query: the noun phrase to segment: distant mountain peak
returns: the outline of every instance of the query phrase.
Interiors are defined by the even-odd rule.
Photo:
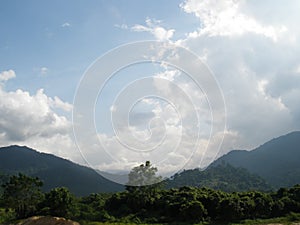
[[[44,182],[44,190],[48,191],[53,188],[63,186],[68,187],[75,195],[87,195],[91,193],[102,192],[111,192],[123,190],[123,186],[108,180],[98,174],[97,172],[90,168],[74,163],[69,160],[50,154],[40,152],[26,146],[10,145],[12,146],[2,147],[0,149],[0,172],[6,174],[15,174],[21,172],[31,176],[38,177]]]
[[[221,157],[212,163],[209,167],[212,167],[218,165],[223,161],[237,167],[241,167],[245,168],[251,172],[259,175],[272,185],[277,188],[283,186],[292,186],[295,184],[300,183],[300,131],[295,131],[273,139],[263,144],[255,149],[251,151],[244,151],[240,150],[236,151],[232,151]]]

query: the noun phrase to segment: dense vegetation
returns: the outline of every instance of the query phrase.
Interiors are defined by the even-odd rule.
[[[47,215],[64,217],[78,221],[84,224],[97,224],[101,222],[162,223],[171,223],[178,224],[182,222],[186,224],[199,223],[224,223],[246,220],[245,224],[258,224],[252,220],[262,219],[270,221],[280,221],[282,218],[273,218],[287,215],[290,220],[300,220],[300,185],[295,184],[300,182],[300,157],[298,149],[300,137],[300,132],[295,132],[271,141],[261,146],[252,152],[234,151],[216,161],[204,171],[197,169],[184,171],[175,175],[167,181],[156,175],[157,169],[148,162],[132,169],[129,175],[128,186],[124,187],[106,180],[90,168],[84,167],[52,155],[40,153],[26,147],[13,146],[5,148],[0,148],[0,223],[28,217],[35,215]],[[272,184],[276,189],[271,188],[268,183]],[[280,183],[285,188],[278,188]],[[109,191],[115,193],[102,193]]]
[[[3,185],[3,191],[1,199],[0,221],[9,220],[28,217],[34,215],[48,215],[64,217],[79,221],[109,221],[114,222],[119,221],[157,223],[214,221],[237,221],[245,219],[270,218],[285,215],[289,213],[300,213],[300,184],[290,188],[282,188],[275,192],[265,193],[257,191],[237,192],[229,193],[208,188],[182,187],[178,189],[162,189],[159,184],[147,186],[128,186],[126,191],[110,194],[91,194],[85,197],[76,197],[66,188],[55,188],[45,194],[41,190],[42,182],[38,179],[19,174],[10,177],[8,181]]]
[[[224,162],[228,163],[235,167],[241,167],[246,168],[249,172],[257,174],[264,179],[271,185],[277,189],[281,187],[290,187],[296,184],[300,183],[300,153],[299,149],[300,143],[300,131],[296,131],[272,140],[251,151],[244,151],[238,150],[229,152],[228,154],[221,157],[210,165],[211,168]]]
[[[252,151],[233,151],[215,161],[207,168],[203,171],[196,169],[184,171],[175,175],[165,186],[168,188],[178,188],[183,186],[208,187],[229,192],[255,190],[267,191],[272,188],[277,189],[281,187],[291,187],[296,184],[300,183],[300,153],[299,149],[300,141],[300,132],[294,132],[270,141]],[[34,177],[39,177],[44,183],[42,191],[47,192],[56,187],[66,187],[77,196],[85,196],[91,193],[124,191],[124,186],[115,183],[106,179],[90,168],[85,167],[53,155],[38,152],[24,146],[11,146],[0,148],[0,172],[11,175],[22,173]],[[127,175],[119,177],[126,182]],[[232,167],[226,164],[232,165]]]
[[[223,163],[206,169],[202,171],[198,169],[186,170],[180,173],[176,174],[169,180],[167,182],[166,186],[169,188],[179,188],[184,186],[201,187],[206,187],[211,188],[215,190],[221,190],[226,192],[243,191],[257,190],[264,191],[269,191],[273,188],[265,182],[266,181],[257,175],[249,173],[246,169],[242,168],[237,168],[232,166],[228,164]]]
[[[125,190],[123,186],[106,179],[90,168],[82,166],[65,159],[49,154],[39,152],[24,146],[16,146],[0,147],[0,172],[11,175],[22,173],[34,177],[39,177],[44,183],[42,190],[46,192],[54,188],[63,186],[68,188],[73,193],[78,196],[84,196],[94,192],[103,192],[120,191]]]
[[[41,190],[47,192],[56,187],[66,187],[77,196],[85,196],[91,193],[108,192],[112,192],[121,191],[125,189],[122,185],[116,184],[103,178],[97,173],[90,168],[84,167],[67,160],[51,155],[37,152],[26,147],[11,146],[9,147],[0,148],[0,171],[10,175],[21,173],[34,177],[39,177],[44,184]],[[206,170],[195,169],[182,171],[181,173],[176,174],[165,183],[165,188],[178,188],[184,186],[203,187],[207,187],[218,190],[222,190],[227,192],[255,190],[267,191],[273,189],[263,179],[256,175],[249,173],[246,169],[233,167],[228,164],[221,164],[216,166],[207,168]],[[1,174],[0,176],[0,184],[1,182]],[[133,185],[136,181],[132,181]],[[18,163],[13,163],[18,160]]]

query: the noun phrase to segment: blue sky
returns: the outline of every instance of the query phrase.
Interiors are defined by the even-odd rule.
[[[125,43],[138,40],[152,39],[152,36],[146,33],[135,33],[117,27],[117,25],[127,24],[130,26],[143,21],[148,17],[159,18],[164,21],[170,21],[165,25],[171,27],[180,19],[182,23],[185,18],[189,24],[189,15],[185,15],[178,7],[179,1],[170,4],[166,1],[162,1],[158,4],[150,1],[131,1],[129,5],[127,1],[48,1],[44,2],[36,1],[17,2],[11,1],[1,1],[0,26],[3,30],[0,39],[1,46],[0,59],[0,65],[3,71],[13,68],[19,77],[12,83],[7,84],[7,88],[21,88],[28,89],[32,92],[39,88],[44,88],[47,94],[51,96],[58,95],[65,100],[71,102],[76,85],[86,68],[97,58],[111,49]],[[43,66],[48,69],[46,76],[40,76],[40,70]],[[182,27],[178,26],[182,31],[181,35],[184,34],[185,27],[183,23]],[[64,83],[69,85],[55,85],[58,83]]]
[[[172,173],[183,168],[182,162],[186,162],[188,168],[205,166],[217,156],[225,153],[232,149],[251,149],[274,137],[296,130],[300,130],[300,56],[299,1],[291,0],[288,5],[282,0],[268,1],[225,0],[221,2],[216,0],[135,1],[36,1],[2,0],[0,6],[0,145],[20,144],[58,155],[80,163],[86,163],[78,150],[73,133],[72,116],[73,102],[76,91],[85,72],[99,57],[121,45],[138,41],[156,40],[185,48],[194,52],[211,71],[222,92],[226,108],[226,114],[211,118],[209,99],[191,80],[178,70],[162,64],[144,64],[127,67],[120,71],[108,82],[95,103],[97,138],[101,139],[104,149],[114,154],[115,159],[94,160],[102,154],[96,151],[99,147],[93,140],[88,140],[83,155],[89,155],[91,165],[103,170],[118,171],[130,168],[148,158],[158,165],[164,153],[170,164],[161,169]],[[192,98],[200,119],[200,140],[193,158],[188,145],[177,151],[170,149],[151,155],[143,154],[137,156],[123,148],[118,141],[118,135],[114,134],[110,117],[117,109],[114,103],[116,96],[131,83],[146,76],[152,77],[149,87],[169,99],[183,100],[171,86],[164,86],[156,79],[163,79],[175,84]],[[184,104],[185,111],[179,111],[171,104],[161,99],[147,98],[138,102],[128,116],[130,120],[120,135],[129,141],[131,135],[145,141],[162,139],[164,130],[170,139],[166,143],[171,146],[192,130],[182,128],[180,124],[186,119],[192,123],[194,118],[188,118],[194,108]],[[220,130],[212,134],[208,133],[212,124],[216,124]],[[193,68],[193,62],[185,62]],[[227,127],[221,127],[225,120]],[[141,89],[133,93],[144,91]]]

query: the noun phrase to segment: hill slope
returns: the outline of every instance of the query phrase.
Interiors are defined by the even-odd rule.
[[[13,174],[21,172],[31,176],[37,176],[45,183],[43,188],[46,192],[55,187],[65,186],[73,193],[80,196],[86,195],[97,192],[111,192],[123,190],[123,186],[110,181],[101,176],[92,169],[74,163],[68,160],[49,154],[41,153],[27,147],[16,146],[0,147],[0,173]]]
[[[289,187],[294,185],[300,182],[300,132],[296,131],[288,134],[274,139],[251,151],[236,150],[232,151],[216,160],[208,167],[213,167],[221,164],[225,162],[237,167],[241,167],[245,168],[251,172],[259,175],[276,188],[283,187]]]
[[[232,166],[228,164],[223,163],[206,169],[207,170],[201,171],[199,169],[187,170],[180,173],[174,175],[173,178],[166,182],[169,188],[175,188],[184,186],[205,187],[211,188],[216,190],[220,190],[228,192],[241,191],[258,190],[263,191],[267,191],[271,190],[271,186],[267,184],[265,180],[258,176],[250,173],[244,168],[237,168]]]

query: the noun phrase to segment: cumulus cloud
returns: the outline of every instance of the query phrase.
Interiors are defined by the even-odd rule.
[[[179,6],[186,12],[194,14],[200,20],[201,26],[198,31],[190,32],[189,37],[196,37],[201,35],[216,36],[238,36],[242,35],[246,33],[252,33],[259,34],[272,39],[276,42],[282,32],[286,31],[287,28],[283,25],[275,27],[270,25],[264,25],[259,22],[254,18],[243,13],[241,10],[244,1],[226,0],[221,2],[216,0],[205,0],[201,1],[195,0],[187,0]]]
[[[268,2],[267,7],[262,7],[266,2],[227,1],[187,0],[180,5],[184,12],[195,15],[195,21],[198,21],[198,28],[189,32],[186,38],[176,41],[199,55],[201,59],[210,67],[223,92],[227,109],[227,127],[224,132],[218,132],[210,136],[211,117],[209,104],[206,94],[191,79],[185,78],[180,71],[162,66],[165,70],[153,75],[153,81],[148,83],[160,94],[170,100],[181,103],[180,114],[173,105],[160,99],[145,98],[141,101],[139,110],[132,110],[130,115],[124,115],[129,121],[125,120],[117,135],[105,133],[87,134],[85,154],[92,165],[100,169],[112,171],[128,170],[140,162],[151,159],[163,171],[167,173],[183,168],[203,167],[215,159],[216,154],[221,155],[233,149],[251,149],[272,138],[300,128],[300,68],[299,64],[300,46],[298,42],[300,31],[298,27],[299,15],[295,10],[299,7],[299,1],[291,1],[288,5],[278,1]],[[52,149],[71,149],[74,143],[70,137],[70,123],[68,119],[57,112],[56,108],[69,112],[73,106],[56,97],[50,98],[40,89],[34,96],[23,90],[8,92],[0,88],[0,143],[28,143],[42,150],[47,146]],[[138,32],[149,32],[158,40],[170,41],[174,35],[175,29],[165,29],[160,20],[146,19],[145,25],[137,24],[129,29],[125,24],[118,27]],[[195,109],[199,115],[200,138],[194,152],[193,143],[195,132],[195,117],[191,116]],[[138,147],[161,146],[154,151],[137,152],[120,143],[120,137],[127,144]],[[193,101],[192,108],[174,86],[162,82],[156,79],[163,79],[177,85]],[[5,81],[15,76],[14,72],[1,72],[0,81]],[[197,67],[191,62],[187,62],[190,70],[197,74]],[[109,109],[112,114],[120,110],[119,105],[114,105]],[[220,115],[215,122],[224,119],[224,115]],[[183,119],[186,123],[187,127],[181,126]],[[190,160],[188,166],[182,163]],[[179,149],[177,144],[183,139]],[[263,11],[269,7],[269,13]],[[218,145],[223,139],[223,146]],[[201,85],[207,85],[204,81]]]
[[[166,176],[171,175],[185,168],[202,167],[207,165],[216,155],[220,146],[216,147],[219,140],[215,140],[215,144],[216,150],[208,152],[210,154],[204,154],[209,144],[209,125],[211,118],[209,107],[203,94],[195,84],[192,79],[183,78],[179,70],[167,68],[163,64],[162,71],[155,74],[152,78],[147,80],[145,87],[139,81],[137,86],[138,90],[129,89],[133,92],[137,91],[141,92],[152,87],[153,94],[140,100],[136,99],[138,102],[129,105],[133,107],[128,111],[126,107],[124,113],[118,114],[122,116],[121,123],[116,122],[114,114],[119,110],[122,112],[122,103],[132,99],[122,100],[120,105],[114,105],[110,110],[112,114],[111,123],[116,125],[113,134],[99,133],[97,137],[90,135],[81,140],[89,144],[89,148],[84,148],[84,154],[88,162],[94,167],[101,170],[115,171],[119,172],[125,170],[129,171],[133,166],[143,162],[149,160],[158,167],[161,175]],[[194,157],[191,164],[187,165],[188,162],[194,154],[198,157]],[[198,124],[201,124],[201,130],[198,138]],[[202,114],[199,122],[196,113]],[[221,139],[222,134],[218,134],[219,139]],[[81,146],[86,146],[86,144],[81,144]],[[92,147],[90,143],[94,143]]]
[[[295,25],[295,19],[299,17],[292,8],[299,7],[299,2],[293,1],[287,6],[278,1],[268,2],[268,10],[261,6],[267,3],[258,4],[242,1],[225,1],[219,2],[186,0],[181,6],[185,12],[194,14],[200,23],[198,29],[190,32],[185,39],[177,41],[197,53],[203,61],[207,63],[215,75],[224,93],[227,109],[227,125],[228,133],[233,135],[225,135],[225,143],[231,143],[231,145],[223,144],[221,154],[233,149],[252,149],[270,139],[300,128],[299,103],[295,100],[299,98],[299,81],[298,62],[300,46],[295,42],[299,37],[299,30]]]
[[[12,79],[16,77],[15,72],[12,70],[7,70],[9,71],[4,71],[0,73],[0,82],[4,82],[8,80]]]
[[[294,0],[290,5],[281,7],[282,3],[276,1],[268,4],[269,14],[263,11],[267,7],[262,7],[263,3],[256,4],[243,1],[228,0],[224,1],[208,1],[186,0],[180,6],[186,13],[193,14],[199,23],[198,28],[189,32],[185,39],[175,40],[176,43],[181,44],[197,53],[200,57],[210,68],[214,74],[224,94],[227,110],[227,128],[224,132],[220,132],[209,138],[207,135],[211,120],[205,94],[189,80],[183,78],[180,72],[170,69],[155,75],[158,78],[166,79],[180,86],[193,100],[201,117],[200,141],[197,150],[187,166],[191,168],[199,166],[203,167],[215,159],[216,155],[220,156],[233,149],[252,149],[273,138],[300,128],[300,110],[299,61],[300,47],[296,40],[299,40],[300,30],[294,23],[300,18],[294,9],[300,4]],[[151,117],[157,117],[174,122],[178,122],[178,115],[169,111],[170,105],[147,99],[144,103],[153,106],[152,114],[139,114],[138,121],[144,121],[140,118],[146,118],[148,122]],[[159,82],[152,83],[160,93],[177,98],[182,104],[185,111],[181,118],[188,118],[193,109],[184,103],[173,88],[167,85],[163,85]],[[187,149],[191,146],[186,145],[177,152],[170,152],[173,162],[185,161],[192,154]],[[154,26],[160,26],[159,22],[146,19],[146,25],[136,25],[131,28],[135,31],[146,31],[155,35]],[[174,143],[178,136],[169,136]],[[172,129],[167,125],[164,129]],[[217,145],[223,140],[222,146]],[[162,38],[168,41],[173,35],[169,38]],[[294,12],[290,16],[287,12]],[[184,128],[182,132],[188,132]],[[192,62],[189,62],[192,68]]]
[[[71,104],[67,102],[63,102],[59,97],[55,96],[54,99],[50,98],[49,99],[49,105],[52,107],[62,109],[64,111],[69,112],[71,111],[73,107],[72,104]]]
[[[36,93],[32,95],[28,92],[20,89],[13,91],[5,91],[5,85],[0,87],[0,145],[4,146],[12,144],[26,145],[42,151],[53,153],[63,157],[80,160],[76,151],[71,135],[71,124],[67,117],[58,114],[54,109],[59,109],[65,111],[69,111],[72,109],[72,105],[66,102],[64,102],[58,97],[51,98],[45,94],[43,89],[39,89]],[[1,72],[1,77],[5,80],[16,76],[13,71]]]
[[[165,40],[169,40],[173,37],[175,30],[173,29],[166,29],[160,25],[161,23],[161,21],[153,19],[147,18],[145,22],[146,23],[145,27],[144,25],[137,24],[130,28],[134,31],[137,32],[148,32],[152,34],[155,38],[162,41]]]
[[[26,140],[32,136],[37,135],[43,137],[48,137],[57,133],[66,134],[70,126],[69,121],[64,117],[58,115],[52,110],[52,106],[56,101],[50,98],[45,95],[43,89],[38,90],[35,95],[31,95],[27,92],[19,89],[14,92],[6,92],[2,89],[0,90],[1,106],[1,129],[2,137],[6,137],[6,140],[17,141],[22,141]]]

